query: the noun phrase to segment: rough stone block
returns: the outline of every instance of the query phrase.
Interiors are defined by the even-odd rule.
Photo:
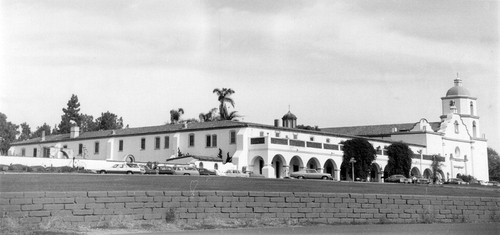
[[[73,210],[73,215],[91,215],[93,214],[93,210],[91,209],[84,209],[82,210]]]
[[[13,205],[18,205],[31,204],[33,203],[33,199],[31,198],[13,198],[11,199],[10,200],[10,204]]]
[[[4,198],[8,199],[13,198],[22,198],[24,197],[24,193],[22,192],[0,192],[0,198]]]
[[[43,208],[43,204],[32,204],[30,205],[21,205],[21,210],[25,211],[42,210]]]

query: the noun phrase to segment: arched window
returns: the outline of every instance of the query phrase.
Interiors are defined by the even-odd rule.
[[[214,165],[214,169],[217,170],[218,170],[218,164],[216,162]]]
[[[470,103],[470,114],[473,115],[474,115],[474,105],[472,101]]]
[[[476,123],[477,122],[473,121],[473,137],[477,137],[477,128]]]
[[[203,162],[200,162],[199,164],[199,168],[203,168],[204,167]]]
[[[450,102],[450,107],[453,106],[455,106],[455,102],[456,101],[452,100]]]
[[[455,129],[455,133],[457,133],[458,135],[459,131],[459,126],[458,121],[455,121],[454,125]]]
[[[460,150],[458,146],[457,148],[456,146],[455,151],[456,158],[460,158]]]

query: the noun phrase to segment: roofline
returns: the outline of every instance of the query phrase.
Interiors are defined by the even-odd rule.
[[[449,96],[441,97],[442,100],[457,98],[466,98],[474,100],[478,100],[476,99],[478,98],[470,96],[456,95],[452,95],[454,96]]]
[[[301,133],[312,134],[324,136],[347,138],[360,138],[379,142],[390,143],[395,143],[401,141],[394,141],[384,140],[363,136],[347,135],[328,132],[293,128],[282,127],[278,127],[271,125],[254,123],[244,122],[233,122],[240,124],[235,126],[213,127],[199,128],[185,129],[181,129],[169,131],[153,131],[141,133],[131,134],[121,134],[109,135],[101,137],[78,138],[60,140],[48,141],[42,141],[27,143],[14,143],[10,146],[16,146],[33,145],[45,143],[73,142],[75,141],[105,139],[120,137],[139,136],[143,135],[162,134],[182,132],[192,132],[202,130],[226,129],[243,128],[247,128],[251,127],[256,128],[262,128],[275,130],[286,131]],[[426,147],[425,145],[412,144],[406,143],[413,146]],[[156,127],[154,126],[148,126],[151,127]]]

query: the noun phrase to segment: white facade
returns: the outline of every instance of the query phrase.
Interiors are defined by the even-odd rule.
[[[164,162],[168,159],[181,155],[204,156],[218,156],[225,160],[228,156],[233,158],[232,164],[216,167],[233,168],[249,171],[272,178],[284,178],[292,172],[306,167],[329,173],[336,179],[340,179],[340,169],[343,153],[340,142],[351,139],[357,136],[319,131],[304,130],[291,127],[296,121],[296,117],[290,112],[283,117],[283,121],[288,127],[259,124],[229,121],[168,125],[97,132],[79,133],[76,129],[71,135],[49,136],[44,139],[35,139],[17,143],[12,146],[9,152],[11,156],[35,157],[40,158],[69,158],[107,161]],[[487,142],[484,138],[480,138],[479,119],[476,108],[476,98],[470,96],[467,90],[461,87],[461,80],[457,79],[453,88],[448,91],[447,96],[442,98],[443,113],[437,129],[425,119],[416,122],[406,131],[402,132],[395,129],[389,133],[377,136],[365,136],[378,152],[374,162],[371,177],[373,181],[380,181],[388,160],[383,149],[395,141],[402,141],[408,143],[413,152],[420,154],[412,158],[412,175],[429,176],[431,162],[430,155],[438,155],[444,159],[444,165],[440,173],[442,177],[452,178],[459,174],[472,175],[481,180],[488,180],[488,167],[486,149]],[[210,169],[216,168],[213,163],[200,161],[204,167]]]

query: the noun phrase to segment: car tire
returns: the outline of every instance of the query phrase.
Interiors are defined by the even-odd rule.
[[[324,176],[320,179],[327,180],[328,180],[328,177],[326,176]]]
[[[304,177],[303,176],[299,176],[296,178],[300,179],[304,179]]]
[[[189,175],[187,176],[191,175],[189,173],[185,173],[184,175]]]
[[[103,170],[98,173],[102,174],[106,174],[106,171]]]
[[[127,172],[128,175],[132,175],[134,173],[130,171]]]

